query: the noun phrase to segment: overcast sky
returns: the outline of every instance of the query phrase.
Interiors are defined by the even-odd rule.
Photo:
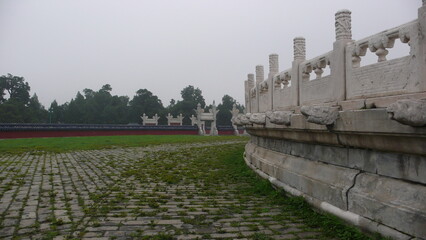
[[[255,64],[263,64],[267,75],[269,53],[279,53],[280,71],[289,68],[293,57],[293,37],[302,36],[306,38],[308,59],[330,51],[335,38],[334,27],[334,13],[345,8],[352,11],[352,31],[354,39],[360,39],[387,29],[401,25],[417,18],[417,10],[421,5],[421,0],[244,0],[39,0],[0,0],[0,75],[11,74],[24,77],[31,87],[31,95],[35,92],[47,109],[54,98],[61,104],[74,98],[77,92],[87,88],[98,90],[105,84],[111,84],[114,95],[126,95],[132,98],[138,89],[145,88],[157,95],[167,107],[171,98],[180,100],[180,91],[189,84],[201,89],[208,105],[214,100],[219,103],[224,94],[229,94],[240,103],[244,102],[244,82],[248,73],[254,73]]]

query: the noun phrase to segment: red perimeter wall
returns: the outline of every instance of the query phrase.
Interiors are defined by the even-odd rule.
[[[89,136],[104,136],[127,135],[197,135],[199,131],[195,130],[84,130],[73,130],[63,131],[58,130],[54,131],[0,131],[0,139],[25,138],[53,137],[66,137]],[[219,131],[219,135],[233,135],[233,131]],[[242,133],[242,131],[239,132]]]

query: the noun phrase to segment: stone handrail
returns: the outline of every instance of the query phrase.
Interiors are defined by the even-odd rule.
[[[278,54],[269,55],[269,69],[268,78],[264,77],[263,65],[256,66],[256,75],[250,74],[245,82],[246,113],[265,113],[269,111],[293,111],[300,112],[300,107],[308,105],[318,105],[338,107],[343,110],[352,110],[373,107],[386,107],[400,99],[417,99],[426,98],[426,71],[424,67],[426,55],[426,26],[426,6],[422,6],[419,10],[418,19],[413,21],[357,41],[352,40],[350,11],[342,10],[336,13],[335,22],[336,40],[331,51],[309,60],[305,60],[305,39],[301,37],[294,38],[294,58],[292,67],[279,73],[278,64]],[[410,53],[403,57],[391,60],[387,60],[388,49],[393,47],[394,43],[398,39],[410,46]],[[367,50],[373,52],[378,56],[378,62],[371,65],[361,66],[361,58],[365,55]],[[324,76],[323,71],[328,65],[330,69],[330,75]],[[316,79],[309,80],[310,74],[316,74]]]

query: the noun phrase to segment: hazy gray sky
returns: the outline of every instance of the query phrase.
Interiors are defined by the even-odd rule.
[[[128,95],[131,99],[138,89],[145,88],[161,98],[164,105],[168,105],[171,98],[180,99],[180,90],[189,85],[200,88],[207,102],[220,102],[223,95],[228,94],[244,103],[244,83],[247,73],[253,73],[256,64],[263,64],[267,75],[269,53],[280,54],[280,70],[290,68],[292,59],[292,43],[294,36],[306,37],[308,59],[330,51],[334,40],[334,13],[345,8],[352,11],[352,34],[356,40],[405,23],[417,18],[417,10],[421,5],[421,0],[237,0],[20,0],[0,0],[0,76],[8,73],[25,77],[31,87],[31,95],[35,92],[47,109],[54,98],[61,104],[74,98],[77,92],[87,88],[98,90],[105,84],[111,84],[114,95]]]

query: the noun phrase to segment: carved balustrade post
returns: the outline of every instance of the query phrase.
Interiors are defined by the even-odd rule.
[[[333,95],[333,99],[337,101],[342,101],[346,99],[346,69],[345,52],[347,43],[352,41],[351,22],[351,12],[348,10],[339,10],[335,15],[335,26],[336,40],[333,45],[333,52],[328,60],[330,65],[330,72],[332,83],[333,89],[330,90]]]
[[[268,93],[269,95],[268,97],[269,101],[268,110],[272,110],[274,109],[273,104],[274,98],[273,100],[274,92],[274,87],[273,79],[275,75],[279,73],[279,67],[278,54],[270,54],[269,57],[269,71],[268,78],[267,82],[269,87]]]
[[[247,75],[247,79],[245,82],[245,108],[246,112],[251,112],[251,91],[254,87],[254,74],[249,74]]]
[[[302,62],[306,60],[306,45],[305,38],[301,37],[297,37],[293,39],[293,41],[294,59],[292,63],[291,83],[292,89],[292,105],[297,106],[301,105],[300,104],[300,85],[302,76],[301,76],[299,67],[301,62]]]
[[[419,31],[417,35],[413,38],[417,41],[413,41],[413,42],[417,42],[418,47],[414,47],[418,49],[417,55],[418,53],[417,59],[426,59],[426,37],[425,39],[426,33],[426,0],[422,0],[422,5],[423,6],[418,9],[418,15]],[[417,71],[418,79],[421,79],[420,84],[418,88],[423,90],[424,92],[426,89],[426,68],[424,68],[425,60],[422,60],[417,62]]]
[[[297,37],[293,39],[294,58],[295,62],[296,60],[303,61],[306,59],[306,53],[305,38],[303,37]]]
[[[257,65],[255,69],[255,78],[256,80],[254,90],[255,88],[255,92],[254,93],[256,97],[256,105],[254,110],[252,105],[252,112],[259,112],[259,98],[260,84],[264,79],[264,70],[263,65]]]
[[[255,69],[256,75],[256,84],[257,84],[261,83],[264,79],[264,69],[263,65],[257,65]]]

